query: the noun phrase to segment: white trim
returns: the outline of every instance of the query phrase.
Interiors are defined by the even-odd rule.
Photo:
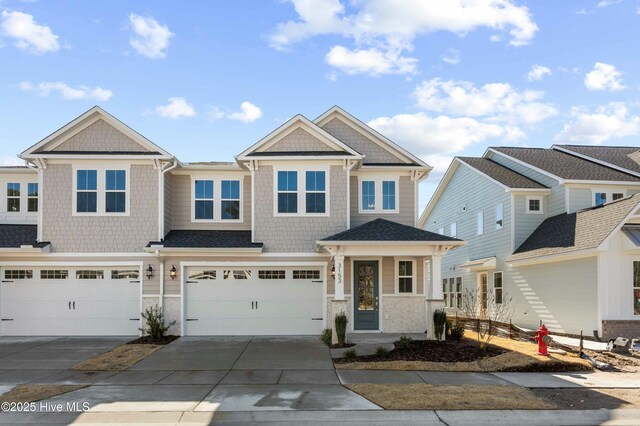
[[[272,166],[273,172],[273,217],[330,217],[330,207],[331,167],[323,165],[292,165],[288,167],[287,165]],[[310,213],[306,212],[306,172],[312,172],[315,171],[321,171],[325,173],[325,213]],[[287,172],[297,172],[297,189],[295,192],[297,195],[297,213],[282,213],[278,212],[278,171]],[[282,191],[285,193],[294,193],[294,191]],[[316,191],[309,191],[309,193],[319,193]]]
[[[544,213],[544,198],[541,196],[526,196],[525,212],[526,214],[530,214],[543,215]],[[539,210],[530,210],[530,201],[534,201],[536,200],[540,201],[539,202]]]
[[[599,252],[596,247],[591,249],[579,250],[575,250],[567,252],[549,255],[533,257],[515,260],[511,260],[507,259],[505,263],[511,266],[519,266],[532,265],[564,261],[597,256]]]
[[[72,164],[72,187],[71,196],[72,216],[111,217],[115,217],[130,216],[130,197],[131,191],[130,174],[131,176],[130,164],[124,163],[115,163],[108,165],[101,164],[99,165],[84,163]],[[84,192],[96,192],[96,212],[77,212],[77,172],[81,170],[96,171],[96,191],[81,191]],[[106,196],[107,192],[125,192],[125,212],[116,212],[112,213],[106,212]],[[125,191],[106,191],[106,171],[121,171],[125,171]]]
[[[223,174],[195,173],[191,175],[190,188],[190,197],[191,223],[222,223],[239,224],[244,222],[244,175],[238,176],[235,174],[231,175]],[[212,181],[213,191],[213,199],[197,199],[202,200],[212,201],[213,205],[213,219],[195,219],[195,182],[201,180],[208,181]],[[222,219],[222,187],[222,181],[235,181],[239,182],[239,219]]]
[[[0,266],[67,266],[71,267],[76,266],[93,266],[100,267],[123,266],[136,266],[143,265],[143,261],[123,261],[119,262],[111,261],[106,262],[102,261],[91,262],[89,261],[48,261],[45,260],[41,261],[0,261]]]
[[[505,283],[504,278],[505,274],[501,271],[494,271],[492,272],[492,276],[491,287],[493,288],[494,294],[494,298],[495,296],[495,290],[496,292],[495,284],[495,280],[496,274],[500,274],[502,283],[500,288],[502,292],[501,295],[501,300],[500,305],[504,302],[505,287]],[[494,302],[497,303],[499,302]]]
[[[394,295],[399,296],[408,296],[417,295],[417,263],[415,258],[407,257],[394,257]],[[399,289],[400,282],[399,267],[399,261],[408,262],[406,261],[412,262],[412,273],[411,277],[412,281],[412,292],[400,292]],[[410,277],[408,276],[403,276],[403,278]],[[424,270],[423,273],[424,276]]]
[[[516,201],[515,196],[512,192],[510,199],[510,234],[511,232],[510,239],[511,249],[510,253],[512,253],[516,250],[515,243],[515,217]]]
[[[589,161],[594,162],[613,169],[629,174],[640,177],[640,173],[634,171],[605,161],[600,159],[583,154],[572,150],[563,146],[554,144],[551,148],[552,149],[566,153]]]
[[[400,202],[399,195],[400,190],[399,185],[400,178],[395,174],[387,176],[361,174],[357,174],[358,197],[357,201],[358,205],[358,213],[363,215],[370,214],[380,215],[381,214],[399,214],[399,206]],[[374,182],[374,186],[375,208],[371,210],[362,210],[362,184],[365,182]],[[383,183],[388,181],[393,181],[395,186],[395,209],[383,209]]]

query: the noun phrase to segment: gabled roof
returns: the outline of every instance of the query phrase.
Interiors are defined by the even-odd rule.
[[[395,241],[426,242],[457,243],[463,243],[463,241],[458,239],[430,232],[417,228],[380,218],[378,218],[350,229],[322,239],[319,243],[338,242],[349,242],[353,241],[366,242],[388,242]]]
[[[624,171],[628,171],[640,176],[640,148],[636,147],[624,146],[563,145],[555,145],[551,148],[557,150],[564,152],[599,163],[608,167],[615,168]]]
[[[410,163],[414,163],[420,166],[432,170],[432,167],[418,157],[412,154],[352,115],[338,106],[333,106],[314,120],[314,123],[321,127],[322,126],[336,117],[340,118],[344,122],[355,130],[359,132],[372,141],[388,151],[395,156],[404,161]]]
[[[251,231],[227,230],[171,230],[165,237],[163,241],[159,242],[151,242],[146,246],[149,248],[157,246],[161,246],[164,248],[226,248],[230,249],[234,248],[261,249],[264,243],[255,243],[251,241]]]
[[[562,255],[580,251],[597,249],[615,230],[623,225],[629,216],[634,214],[640,207],[640,194],[636,194],[601,206],[582,210],[571,214],[566,213],[551,217],[542,222],[523,244],[506,260],[510,262],[553,255]]]
[[[49,149],[59,145],[68,139],[86,128],[101,119],[119,131],[123,133],[137,143],[148,152],[143,151],[132,153],[126,155],[155,155],[164,158],[174,158],[171,154],[161,148],[113,116],[98,106],[95,106],[21,153],[19,157],[25,159],[38,158],[47,155],[57,155],[62,156],[64,151],[52,152]],[[101,155],[94,152],[80,152],[67,153],[67,155],[79,155],[83,154],[94,155]]]
[[[529,178],[499,164],[490,159],[473,157],[458,157],[460,161],[464,162],[469,166],[484,174],[507,187],[512,188],[546,189],[547,187]]]
[[[22,246],[32,246],[35,248],[43,248],[50,244],[49,242],[45,242],[37,243],[37,225],[18,225],[0,224],[0,248],[19,248]]]
[[[488,153],[495,151],[530,165],[558,178],[566,180],[596,181],[635,182],[640,182],[640,178],[596,163],[558,150],[541,148],[501,147],[490,147]]]
[[[334,137],[302,115],[298,114],[241,153],[235,158],[239,161],[246,160],[253,157],[253,159],[263,156],[270,156],[263,151],[277,142],[296,129],[301,128],[306,131],[331,148],[336,151],[335,155],[346,155],[355,159],[361,159],[362,155]],[[282,151],[279,155],[286,155]]]

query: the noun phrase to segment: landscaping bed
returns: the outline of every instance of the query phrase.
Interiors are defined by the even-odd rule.
[[[0,396],[0,402],[5,403],[25,403],[34,402],[63,394],[87,387],[89,385],[71,385],[49,384],[27,384],[23,385],[17,386],[8,392]]]
[[[143,336],[105,353],[84,361],[71,368],[72,370],[81,371],[124,371],[144,359],[163,346],[172,342],[179,338],[179,336],[166,336],[154,339],[148,336]]]
[[[176,340],[181,336],[172,335],[164,336],[160,338],[153,338],[150,336],[143,336],[136,339],[126,344],[138,344],[161,345],[166,345]]]

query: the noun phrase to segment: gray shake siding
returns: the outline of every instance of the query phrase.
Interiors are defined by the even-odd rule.
[[[273,166],[262,165],[255,173],[255,219],[254,240],[264,243],[264,252],[299,252],[314,253],[316,246],[316,241],[339,232],[346,230],[346,207],[346,171],[340,166],[331,166],[330,175],[330,215],[326,217],[311,217],[307,216],[295,217],[274,217],[274,201]]]
[[[73,216],[72,207],[73,188],[72,165],[50,164],[44,172],[43,177],[43,240],[52,242],[52,252],[141,252],[148,242],[157,239],[158,207],[158,194],[156,189],[158,185],[158,172],[150,165],[131,165],[130,174],[130,203],[128,216]]]
[[[52,150],[55,151],[116,151],[147,152],[149,151],[123,133],[119,131],[104,121],[100,119]]]
[[[275,152],[298,151],[335,151],[325,143],[321,141],[302,128],[298,128],[265,150],[265,152]]]
[[[322,127],[324,130],[356,151],[365,156],[364,163],[400,163],[399,159],[388,151],[381,147],[350,127],[338,118],[334,118]]]
[[[220,230],[224,229],[243,230],[251,230],[251,176],[238,173],[236,179],[242,179],[243,185],[242,191],[243,219],[243,223],[205,222],[192,222],[191,205],[191,197],[193,189],[191,182],[191,176],[187,175],[173,175],[171,180],[172,182],[172,205],[171,214],[172,220],[170,229],[183,230],[189,229],[196,230]],[[216,181],[215,171],[208,177]],[[225,179],[230,175],[225,174]],[[220,194],[214,194],[217,198]],[[165,229],[167,233],[169,228]]]
[[[409,176],[401,176],[398,183],[399,189],[399,213],[377,214],[359,214],[360,193],[358,185],[358,176],[351,176],[350,181],[350,189],[351,203],[350,207],[351,217],[351,227],[356,226],[368,222],[377,218],[382,218],[411,226],[415,226],[415,183]]]

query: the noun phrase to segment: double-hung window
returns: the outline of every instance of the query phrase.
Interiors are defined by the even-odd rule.
[[[359,209],[360,213],[397,213],[398,209],[398,182],[396,179],[370,178],[367,177],[360,180],[360,200]]]
[[[326,213],[326,184],[325,179],[326,173],[323,171],[306,171],[305,177],[306,181],[306,213]]]
[[[97,197],[98,193],[97,178],[97,170],[77,170],[76,175],[76,211],[79,213],[97,213]]]
[[[497,304],[501,304],[503,300],[503,277],[502,272],[496,272],[493,274],[494,282],[494,293],[495,303]]]
[[[298,213],[298,175],[297,171],[278,171],[277,176],[277,209],[278,213]]]
[[[454,222],[450,225],[450,236],[454,238],[457,237],[457,224],[458,223]]]
[[[498,230],[502,229],[504,225],[503,220],[503,205],[504,204],[500,203],[496,205],[495,210],[495,224],[496,230]]]
[[[105,170],[105,213],[126,213],[126,170]]]
[[[398,260],[398,293],[414,293],[414,261],[410,260]]]
[[[7,212],[20,212],[20,183],[7,183]]]
[[[633,264],[633,311],[634,315],[640,315],[640,261],[634,261]]]
[[[362,181],[361,186],[362,187],[361,194],[362,201],[361,210],[366,211],[374,211],[376,208],[375,185],[375,181]]]
[[[386,211],[392,211],[396,209],[396,181],[382,181],[382,197],[383,205],[382,209]]]
[[[27,204],[27,212],[38,212],[38,183],[28,183]]]
[[[195,220],[213,220],[214,216],[214,199],[213,180],[195,180]]]
[[[221,220],[238,220],[240,217],[240,181],[236,180],[221,180]]]

